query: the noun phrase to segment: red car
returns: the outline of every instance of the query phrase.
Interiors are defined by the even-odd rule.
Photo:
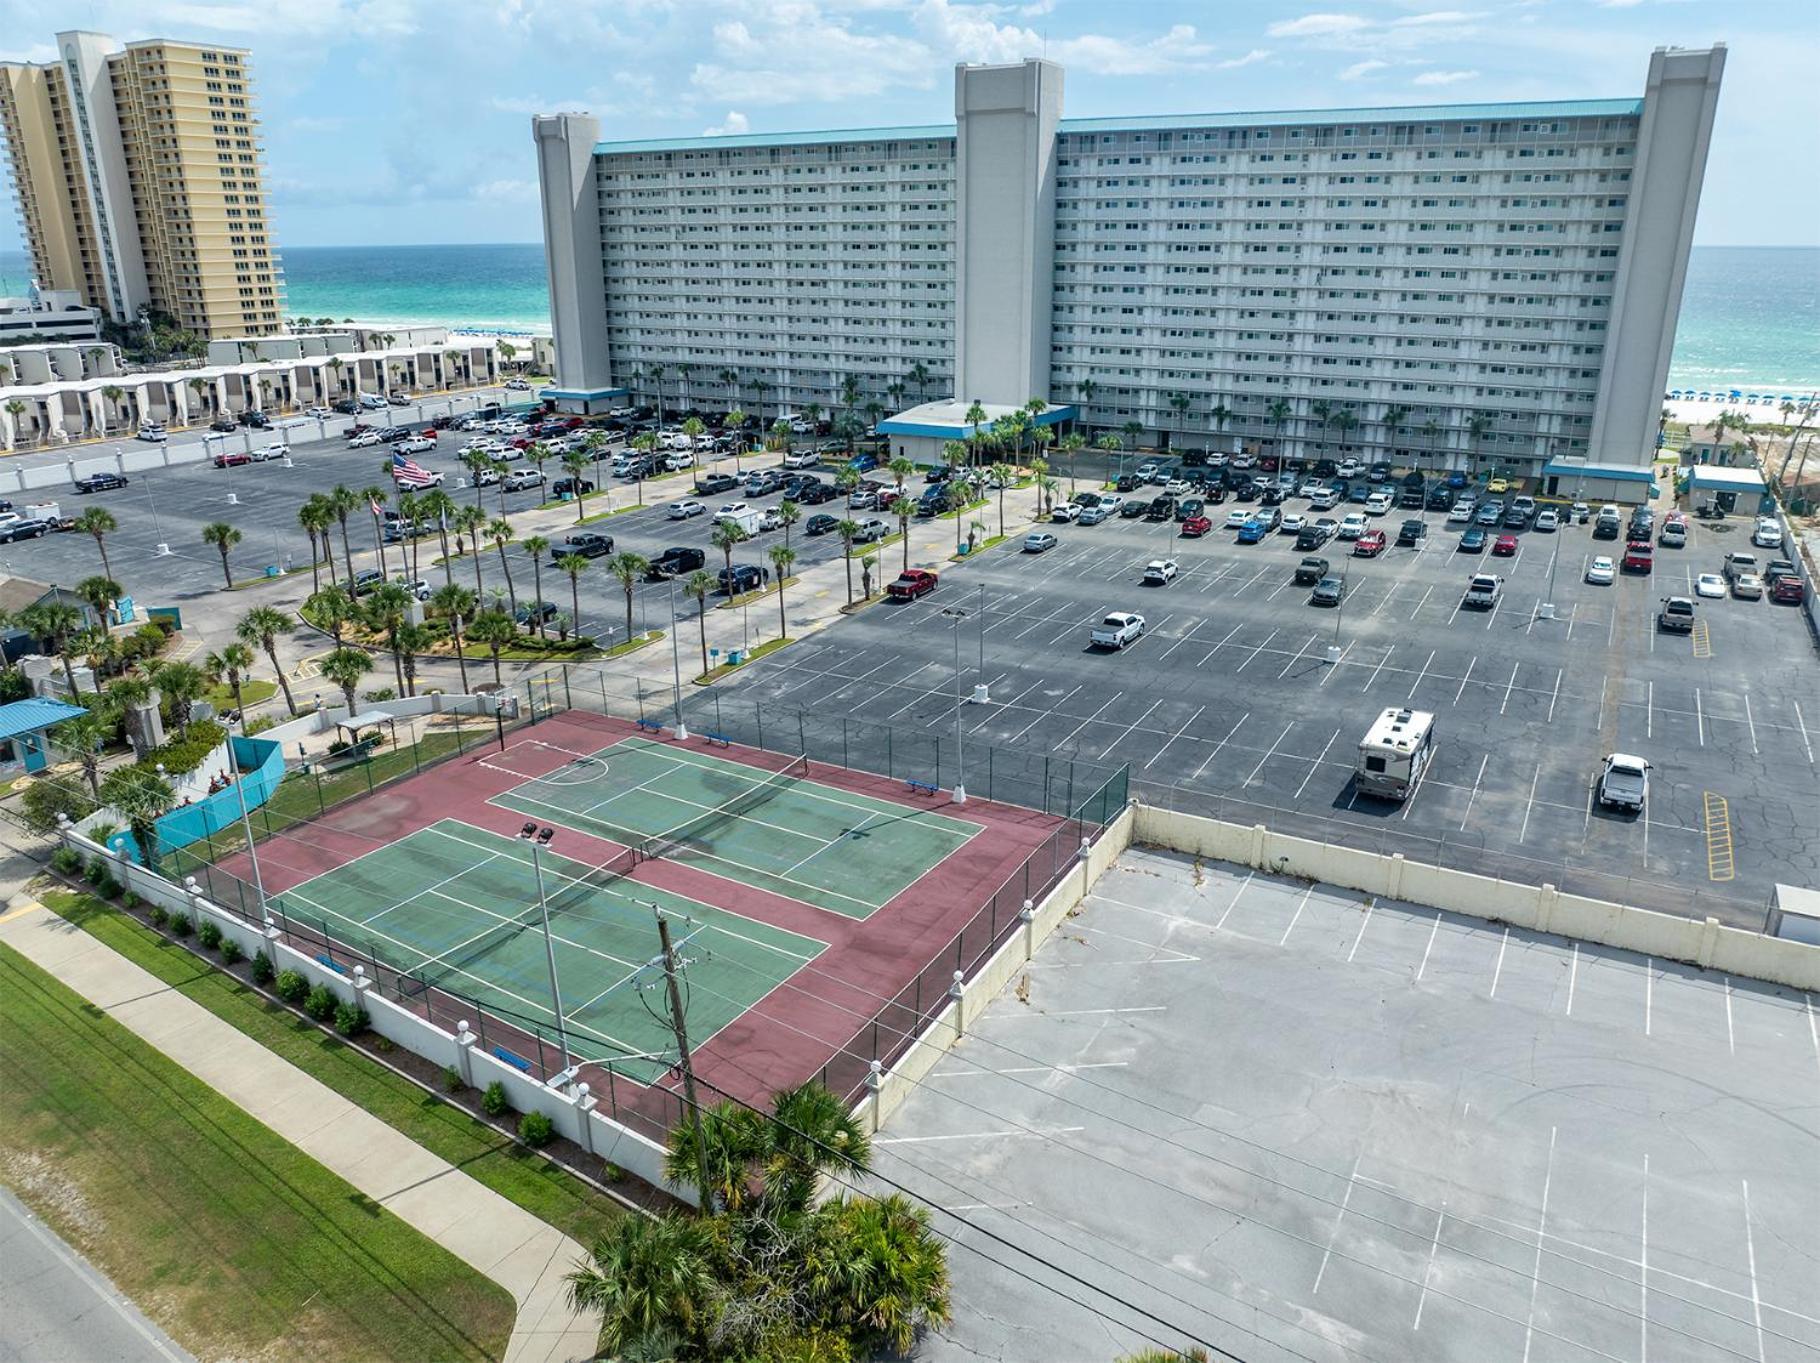
[[[1790,574],[1780,574],[1771,579],[1769,586],[1769,597],[1774,602],[1799,605],[1803,603],[1805,595],[1805,588],[1801,579]]]
[[[1622,570],[1647,573],[1652,572],[1653,562],[1653,547],[1648,541],[1631,541],[1627,543],[1622,563]]]
[[[1519,542],[1514,535],[1505,534],[1497,537],[1492,546],[1491,553],[1495,556],[1514,556],[1518,553]]]
[[[1183,519],[1180,532],[1183,537],[1199,537],[1204,535],[1212,529],[1212,521],[1204,515],[1195,515]]]
[[[1354,543],[1353,555],[1361,557],[1375,557],[1383,551],[1387,544],[1387,537],[1383,531],[1370,531],[1359,536]]]
[[[225,452],[215,456],[213,462],[215,467],[222,468],[250,464],[252,460],[249,454],[241,452]]]
[[[932,570],[912,569],[903,573],[886,587],[886,594],[890,599],[898,601],[909,601],[933,591],[938,584],[938,575]]]

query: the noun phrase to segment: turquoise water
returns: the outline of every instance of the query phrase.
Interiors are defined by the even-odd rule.
[[[454,323],[506,330],[548,327],[547,292],[541,245],[532,243],[461,246],[365,247],[296,247],[283,250],[291,315],[354,317],[370,321]],[[1772,389],[1779,393],[1820,389],[1820,248],[1702,248],[1692,253],[1669,387]],[[0,251],[0,294],[24,292],[27,265],[21,253]]]

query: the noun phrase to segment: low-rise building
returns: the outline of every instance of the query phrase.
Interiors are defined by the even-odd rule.
[[[84,306],[78,293],[72,290],[41,290],[34,285],[27,295],[18,297],[0,297],[0,347],[36,342],[95,342],[101,337],[99,309]]]

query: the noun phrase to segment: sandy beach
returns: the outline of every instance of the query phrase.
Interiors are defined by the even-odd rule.
[[[1747,416],[1754,424],[1779,425],[1789,422],[1799,424],[1800,416],[1785,417],[1780,408],[1781,390],[1776,390],[1777,400],[1771,404],[1761,401],[1753,404],[1727,398],[1704,401],[1664,399],[1663,406],[1672,413],[1672,420],[1697,425],[1711,424],[1724,411],[1735,411]],[[1790,393],[1798,403],[1816,396],[1806,393]],[[1742,391],[1748,393],[1765,391],[1746,387]]]

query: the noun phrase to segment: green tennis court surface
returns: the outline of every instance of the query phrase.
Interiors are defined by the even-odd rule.
[[[290,889],[273,900],[287,915],[325,924],[331,936],[447,992],[461,995],[549,1040],[554,1039],[549,973],[538,907],[538,886],[528,843],[453,820],[443,820]],[[648,1009],[639,985],[659,976],[649,971],[636,984],[625,981],[659,952],[653,904],[673,919],[673,937],[701,928],[682,951],[689,961],[691,1041],[699,1046],[823,950],[826,944],[544,851],[541,856],[559,982],[571,1048],[578,1058],[601,1060],[673,1050],[673,1037]],[[663,1072],[664,1064],[616,1064],[620,1072],[647,1083]]]
[[[489,802],[523,814],[637,847],[654,841],[665,858],[856,919],[867,918],[978,833],[977,825],[816,782],[796,772],[775,773],[672,745],[630,737],[542,776],[533,776]],[[513,749],[488,762],[510,768]]]

